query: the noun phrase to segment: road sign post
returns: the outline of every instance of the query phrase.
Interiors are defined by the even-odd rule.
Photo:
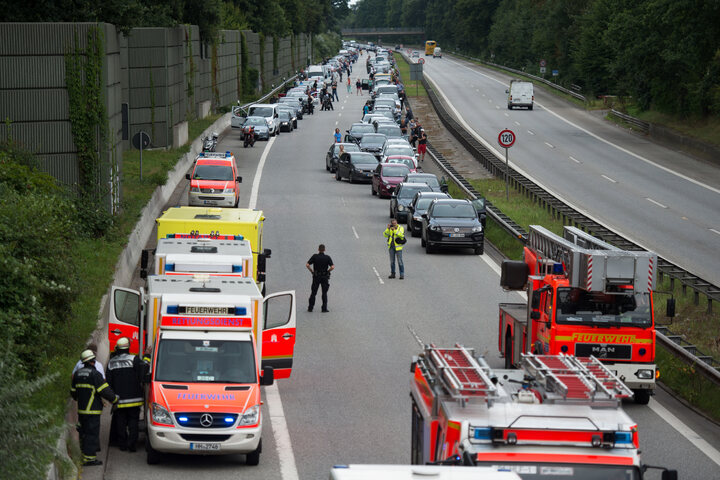
[[[143,172],[142,163],[142,159],[143,149],[145,149],[151,144],[151,140],[148,134],[144,131],[140,131],[133,136],[132,141],[132,145],[140,151],[140,167],[139,171],[140,175],[140,180],[142,180],[142,170]]]
[[[499,133],[498,138],[498,142],[505,150],[505,157],[506,163],[505,174],[506,196],[506,201],[509,201],[509,164],[508,149],[514,145],[516,138],[514,132],[508,129],[504,129]]]

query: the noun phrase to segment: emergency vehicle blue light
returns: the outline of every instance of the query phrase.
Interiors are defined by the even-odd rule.
[[[232,417],[225,417],[224,419],[225,423],[232,424],[230,423],[234,423],[234,418]]]
[[[474,428],[474,432],[473,437],[474,439],[485,440],[489,440],[491,439],[492,429],[488,427],[483,427],[485,428]]]
[[[247,310],[246,307],[237,307],[236,305],[235,310],[235,315],[245,315],[247,314]]]
[[[177,418],[178,422],[183,423],[189,422],[188,421],[188,417],[186,416],[181,416]]]
[[[615,444],[631,444],[633,443],[632,432],[615,432]]]
[[[204,157],[204,152],[199,152],[198,155],[198,157]]]
[[[240,241],[244,240],[244,237],[241,235],[235,235],[234,238],[235,240],[239,240]]]
[[[232,155],[230,151],[226,151],[225,153],[226,157],[231,157],[231,155]]]
[[[175,264],[171,264],[169,263],[165,265],[165,271],[175,271]]]
[[[179,306],[177,305],[171,305],[167,306],[167,313],[170,314],[178,314],[179,312]]]
[[[564,273],[564,269],[562,263],[554,263],[553,268],[553,274],[560,275]]]
[[[233,265],[232,268],[232,272],[235,273],[241,273],[242,271],[242,265]]]

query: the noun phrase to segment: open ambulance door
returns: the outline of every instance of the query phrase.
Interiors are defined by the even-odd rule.
[[[141,296],[140,292],[135,290],[113,286],[111,290],[108,326],[108,335],[110,352],[114,350],[117,340],[122,337],[127,337],[130,341],[130,354],[137,354],[139,350],[140,303]]]
[[[262,357],[261,372],[264,367],[269,366],[274,368],[274,379],[289,378],[292,370],[296,331],[296,310],[295,291],[273,293],[265,297],[263,310],[264,314],[262,338]]]

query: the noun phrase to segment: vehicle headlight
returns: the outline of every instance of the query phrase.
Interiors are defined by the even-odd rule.
[[[259,416],[260,412],[260,405],[256,405],[251,407],[241,416],[239,420],[238,425],[253,425],[258,423]]]
[[[236,192],[235,191],[234,188],[225,188],[223,191],[223,193],[227,194]]]
[[[441,229],[441,227],[436,225],[429,225],[429,230],[436,231],[440,231]]]
[[[200,192],[200,188],[198,187],[191,187],[190,190],[191,193],[198,193]]]
[[[413,218],[413,220],[420,222],[421,222],[422,218],[421,216],[414,215]]]
[[[172,425],[173,421],[171,416],[167,409],[161,405],[153,402],[152,407],[152,417],[154,422],[163,424]]]
[[[398,205],[397,209],[399,210],[397,211],[403,211],[405,210],[405,206],[401,205]]]
[[[474,226],[476,227],[472,227],[472,232],[480,232],[482,231],[482,227],[480,226]]]
[[[639,379],[647,379],[645,380],[653,379],[655,375],[653,370],[651,369],[640,369],[634,373]]]

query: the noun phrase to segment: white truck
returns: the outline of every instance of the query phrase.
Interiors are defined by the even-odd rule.
[[[146,388],[145,416],[147,432],[146,451],[148,464],[159,463],[163,453],[190,454],[245,454],[247,465],[257,465],[262,448],[261,385],[271,385],[276,378],[287,378],[291,375],[296,329],[295,291],[281,292],[263,298],[253,278],[219,277],[207,275],[181,276],[160,275],[148,277],[147,289],[136,290],[112,287],[110,310],[110,330],[119,325],[133,331],[140,348],[150,360],[150,371],[145,378]]]
[[[534,96],[534,88],[532,82],[517,80],[511,80],[510,85],[506,92],[508,94],[507,101],[508,109],[512,109],[515,107],[525,107],[529,110],[533,110]]]
[[[153,271],[155,275],[190,275],[198,273],[206,273],[217,276],[248,277],[253,277],[253,254],[250,242],[239,236],[234,239],[188,238],[178,234],[178,238],[160,238],[155,250]]]

